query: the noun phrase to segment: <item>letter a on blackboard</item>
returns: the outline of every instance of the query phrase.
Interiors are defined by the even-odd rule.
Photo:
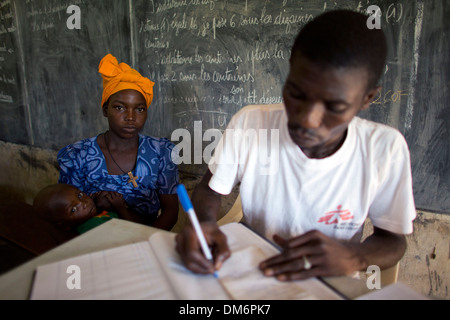
[[[67,9],[66,13],[74,13],[67,19],[66,24],[67,28],[71,30],[74,29],[81,29],[81,13],[80,8],[76,5],[70,5]]]

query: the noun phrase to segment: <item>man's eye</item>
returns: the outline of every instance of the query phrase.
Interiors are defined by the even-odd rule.
[[[84,197],[84,193],[82,192],[81,191],[78,195],[78,198],[81,199]]]
[[[75,213],[77,211],[77,207],[76,206],[72,207],[71,212],[71,213]]]
[[[306,98],[304,94],[300,93],[295,93],[290,95],[292,96],[292,97],[298,100],[305,100],[305,98]]]
[[[298,90],[292,88],[288,88],[288,91],[291,97],[295,99],[303,100],[307,98],[306,97],[304,93]]]
[[[338,113],[342,113],[346,111],[346,106],[342,104],[328,104],[327,107],[331,112]]]

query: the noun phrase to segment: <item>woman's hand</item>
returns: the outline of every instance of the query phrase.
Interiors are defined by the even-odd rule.
[[[115,212],[120,214],[120,212],[126,209],[126,203],[122,195],[122,194],[116,192],[110,191],[106,191],[102,190],[95,193],[90,196],[94,201],[94,202],[98,209]]]
[[[110,205],[112,211],[119,212],[120,212],[128,207],[127,206],[122,194],[118,193],[119,192],[108,191],[105,196],[105,197]]]
[[[110,211],[110,204],[107,198],[106,197],[107,191],[98,191],[94,193],[89,196],[93,199],[96,206],[98,210],[99,211],[103,210]]]

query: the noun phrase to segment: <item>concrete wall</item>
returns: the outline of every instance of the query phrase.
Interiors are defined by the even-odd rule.
[[[58,164],[56,160],[56,152],[37,148],[32,148],[27,146],[8,143],[0,141],[0,191],[4,194],[9,194],[32,205],[34,197],[40,189],[50,184],[56,183],[59,175]]]
[[[400,263],[399,280],[409,285],[419,292],[432,298],[445,299],[450,299],[450,214],[440,214],[419,211],[414,224],[415,230],[413,234],[408,236],[408,249]],[[0,142],[0,192],[24,201],[31,204],[37,192],[48,184],[56,183],[59,175],[55,151],[46,150],[8,143]],[[192,190],[201,177],[180,174],[181,179],[186,185],[188,192]],[[231,207],[236,196],[236,191],[224,199],[222,215]],[[173,228],[176,233],[188,219],[181,209],[177,225]]]

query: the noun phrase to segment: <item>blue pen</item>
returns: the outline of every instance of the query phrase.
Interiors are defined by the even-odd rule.
[[[213,263],[213,257],[200,226],[198,219],[185,187],[182,183],[177,186],[177,192],[182,206],[188,215],[196,233],[200,243],[203,252],[206,258]],[[217,272],[214,272],[214,277],[218,278]]]

